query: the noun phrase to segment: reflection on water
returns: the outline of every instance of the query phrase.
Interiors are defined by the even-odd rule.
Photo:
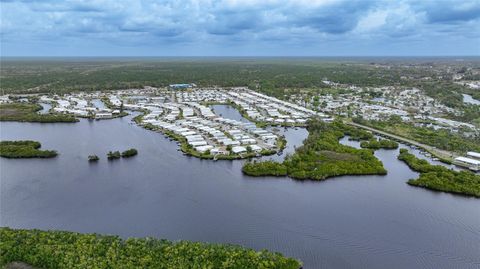
[[[54,159],[0,159],[0,227],[55,229],[113,234],[127,236],[152,236],[174,240],[178,239],[239,244],[258,249],[271,249],[303,260],[306,268],[477,268],[480,263],[480,219],[479,200],[416,188],[404,183],[418,175],[397,159],[398,150],[378,150],[375,154],[384,164],[389,174],[385,176],[348,176],[317,182],[268,177],[258,179],[245,176],[240,172],[243,161],[209,161],[185,156],[177,151],[177,145],[160,134],[130,124],[132,116],[102,121],[83,120],[74,124],[50,124],[1,122],[0,134],[2,139],[31,139],[40,141],[45,149],[57,149],[61,155]],[[137,148],[140,154],[135,157],[110,162],[105,159],[108,150],[123,150],[131,147]],[[86,160],[89,154],[97,154],[102,159],[93,165]],[[297,134],[286,134],[287,140]]]

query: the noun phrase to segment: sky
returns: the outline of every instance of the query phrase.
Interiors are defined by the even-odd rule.
[[[46,0],[0,0],[0,56],[7,56],[435,56],[480,55],[480,0],[382,0],[283,0],[163,0],[93,0],[89,1],[71,0],[62,1]]]

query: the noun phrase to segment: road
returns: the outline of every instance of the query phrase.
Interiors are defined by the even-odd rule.
[[[396,135],[386,132],[367,126],[352,122],[344,122],[347,124],[357,127],[365,129],[377,134],[391,138],[395,140],[401,141],[401,142],[413,145],[423,149],[427,151],[439,159],[443,159],[452,162],[455,157],[458,156],[454,153],[449,151],[443,150],[427,145],[418,142],[413,140]]]

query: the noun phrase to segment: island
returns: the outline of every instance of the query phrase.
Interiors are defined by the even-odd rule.
[[[138,151],[136,149],[132,148],[122,152],[121,155],[122,158],[127,158],[132,157],[138,154]]]
[[[385,139],[378,139],[380,140],[375,139],[372,139],[367,141],[363,141],[360,143],[360,147],[365,148],[374,149],[372,150],[383,149],[397,149],[399,145],[398,144],[397,142],[391,140]]]
[[[410,185],[424,188],[438,191],[459,194],[480,198],[480,175],[477,175],[469,171],[455,171],[440,165],[432,165],[426,160],[417,158],[414,154],[409,153],[407,149],[400,149],[400,153],[398,159],[405,162],[411,169],[420,173],[419,179],[410,179],[407,183]]]
[[[121,153],[118,151],[109,151],[107,154],[107,158],[108,160],[112,160],[119,159],[121,157]]]
[[[352,147],[340,144],[338,140],[348,134],[356,138],[365,137],[370,137],[371,134],[362,130],[349,126],[339,121],[331,123],[326,123],[318,119],[312,119],[308,123],[309,136],[304,142],[302,147],[298,148],[295,153],[291,156],[286,157],[283,163],[279,163],[271,161],[257,162],[247,162],[243,167],[242,171],[246,174],[252,176],[287,176],[297,179],[323,180],[330,177],[345,175],[369,175],[373,174],[384,175],[387,173],[381,161],[374,156],[371,150],[365,149],[356,149]]]
[[[59,154],[54,150],[40,150],[41,144],[40,142],[28,140],[21,140],[17,141],[0,141],[0,156],[7,158],[52,158],[57,156]]]
[[[2,241],[0,248],[2,255],[0,262],[1,267],[14,262],[23,262],[36,267],[47,268],[73,269],[78,268],[236,268],[297,269],[301,268],[302,263],[296,259],[285,257],[281,254],[269,252],[265,250],[257,251],[233,245],[227,245],[182,241],[173,242],[164,239],[146,238],[134,238],[122,239],[116,236],[93,234],[85,234],[62,231],[49,231],[0,228],[0,237]]]
[[[99,160],[99,157],[96,155],[89,155],[88,158],[89,162],[95,162]]]

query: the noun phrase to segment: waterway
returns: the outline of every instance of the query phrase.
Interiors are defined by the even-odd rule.
[[[238,244],[257,249],[268,249],[301,259],[308,268],[480,268],[480,200],[408,186],[405,181],[418,175],[397,159],[398,150],[379,150],[375,153],[382,161],[389,173],[385,176],[345,176],[320,182],[292,180],[288,178],[252,178],[241,174],[242,161],[218,161],[202,160],[182,155],[176,144],[158,133],[143,129],[131,123],[131,116],[100,121],[81,120],[71,124],[50,124],[1,122],[0,135],[2,140],[30,139],[40,141],[44,149],[57,149],[61,155],[53,159],[0,159],[0,227],[53,229],[133,236],[151,236],[173,240],[188,240]],[[107,162],[106,153],[110,150],[124,150],[132,147],[137,148],[140,154],[133,158]],[[304,128],[283,130],[288,141]],[[102,159],[97,163],[89,163],[86,157],[95,153]],[[219,108],[224,116],[230,113]]]
[[[463,96],[463,102],[466,103],[477,105],[480,105],[480,101],[475,99],[470,95],[466,94],[462,94]]]
[[[52,107],[52,105],[47,103],[40,103],[40,104],[42,107],[42,109],[37,112],[41,114],[45,114],[49,113],[49,112]]]

